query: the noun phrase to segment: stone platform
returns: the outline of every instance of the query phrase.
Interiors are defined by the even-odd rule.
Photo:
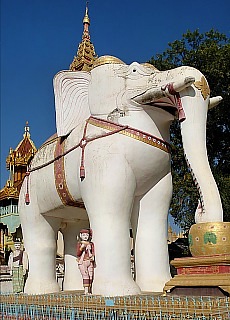
[[[8,294],[0,295],[0,318],[5,320],[14,319],[20,320],[25,319],[29,320],[52,319],[79,319],[77,320],[86,319],[123,320],[140,319],[144,320],[163,319],[194,319],[199,320],[222,319],[230,319],[230,300],[226,297],[197,297],[179,296],[175,297],[169,296],[156,295],[148,293],[136,296],[114,297],[104,297],[93,295],[84,295],[80,292],[64,292],[51,294],[37,295],[16,294],[18,295]]]

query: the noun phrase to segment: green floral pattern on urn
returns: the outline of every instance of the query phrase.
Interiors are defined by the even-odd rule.
[[[211,243],[216,244],[217,242],[217,237],[215,233],[210,232],[206,232],[204,235],[204,244]]]

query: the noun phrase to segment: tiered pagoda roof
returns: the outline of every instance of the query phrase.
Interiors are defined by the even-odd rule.
[[[94,62],[97,57],[95,52],[94,45],[91,43],[90,38],[89,30],[90,20],[88,14],[88,7],[86,7],[86,12],[83,21],[84,30],[83,28],[82,42],[79,44],[77,53],[72,62],[69,69],[72,71],[89,71],[92,69],[93,65]]]
[[[21,186],[25,175],[27,170],[27,166],[33,157],[37,150],[33,142],[30,137],[28,122],[26,122],[25,131],[23,135],[23,138],[18,145],[14,151],[11,147],[9,153],[6,159],[6,166],[10,173],[9,179],[6,182],[6,184],[3,189],[0,190],[0,201],[6,199],[15,198],[13,199],[18,199]]]

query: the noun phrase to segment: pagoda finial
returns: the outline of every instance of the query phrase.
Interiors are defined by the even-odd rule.
[[[26,137],[30,138],[30,136],[29,129],[30,129],[28,124],[29,124],[27,120],[26,123],[24,130],[24,134],[23,137],[25,138]]]
[[[90,20],[88,14],[88,3],[90,2],[86,1],[86,8],[85,15],[83,20],[83,24],[88,23],[86,24],[90,25]]]
[[[82,42],[79,44],[77,53],[72,62],[69,69],[72,71],[89,71],[92,69],[94,61],[95,61],[96,57],[94,46],[90,41],[90,37],[89,30],[90,20],[88,14],[88,0],[86,3],[86,8],[85,15],[83,19],[83,24],[84,30],[83,28]]]

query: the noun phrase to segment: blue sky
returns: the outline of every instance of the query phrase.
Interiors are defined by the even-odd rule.
[[[15,148],[22,137],[24,130],[25,122],[29,121],[31,137],[37,148],[50,136],[55,132],[55,116],[52,80],[55,74],[61,70],[68,69],[81,39],[83,27],[82,22],[85,10],[85,0],[32,0],[1,0],[1,187],[3,187],[8,176],[8,172],[5,168],[5,160],[10,147]],[[208,31],[212,28],[230,37],[230,25],[229,20],[230,0],[209,1],[205,0],[184,1],[122,0],[111,1],[101,0],[90,0],[89,5],[89,15],[91,20],[90,31],[91,38],[98,56],[107,54],[119,57],[123,62],[130,63],[134,61],[145,62],[157,53],[161,53],[166,50],[168,43],[181,38],[187,30],[193,31],[198,28],[201,33]]]

